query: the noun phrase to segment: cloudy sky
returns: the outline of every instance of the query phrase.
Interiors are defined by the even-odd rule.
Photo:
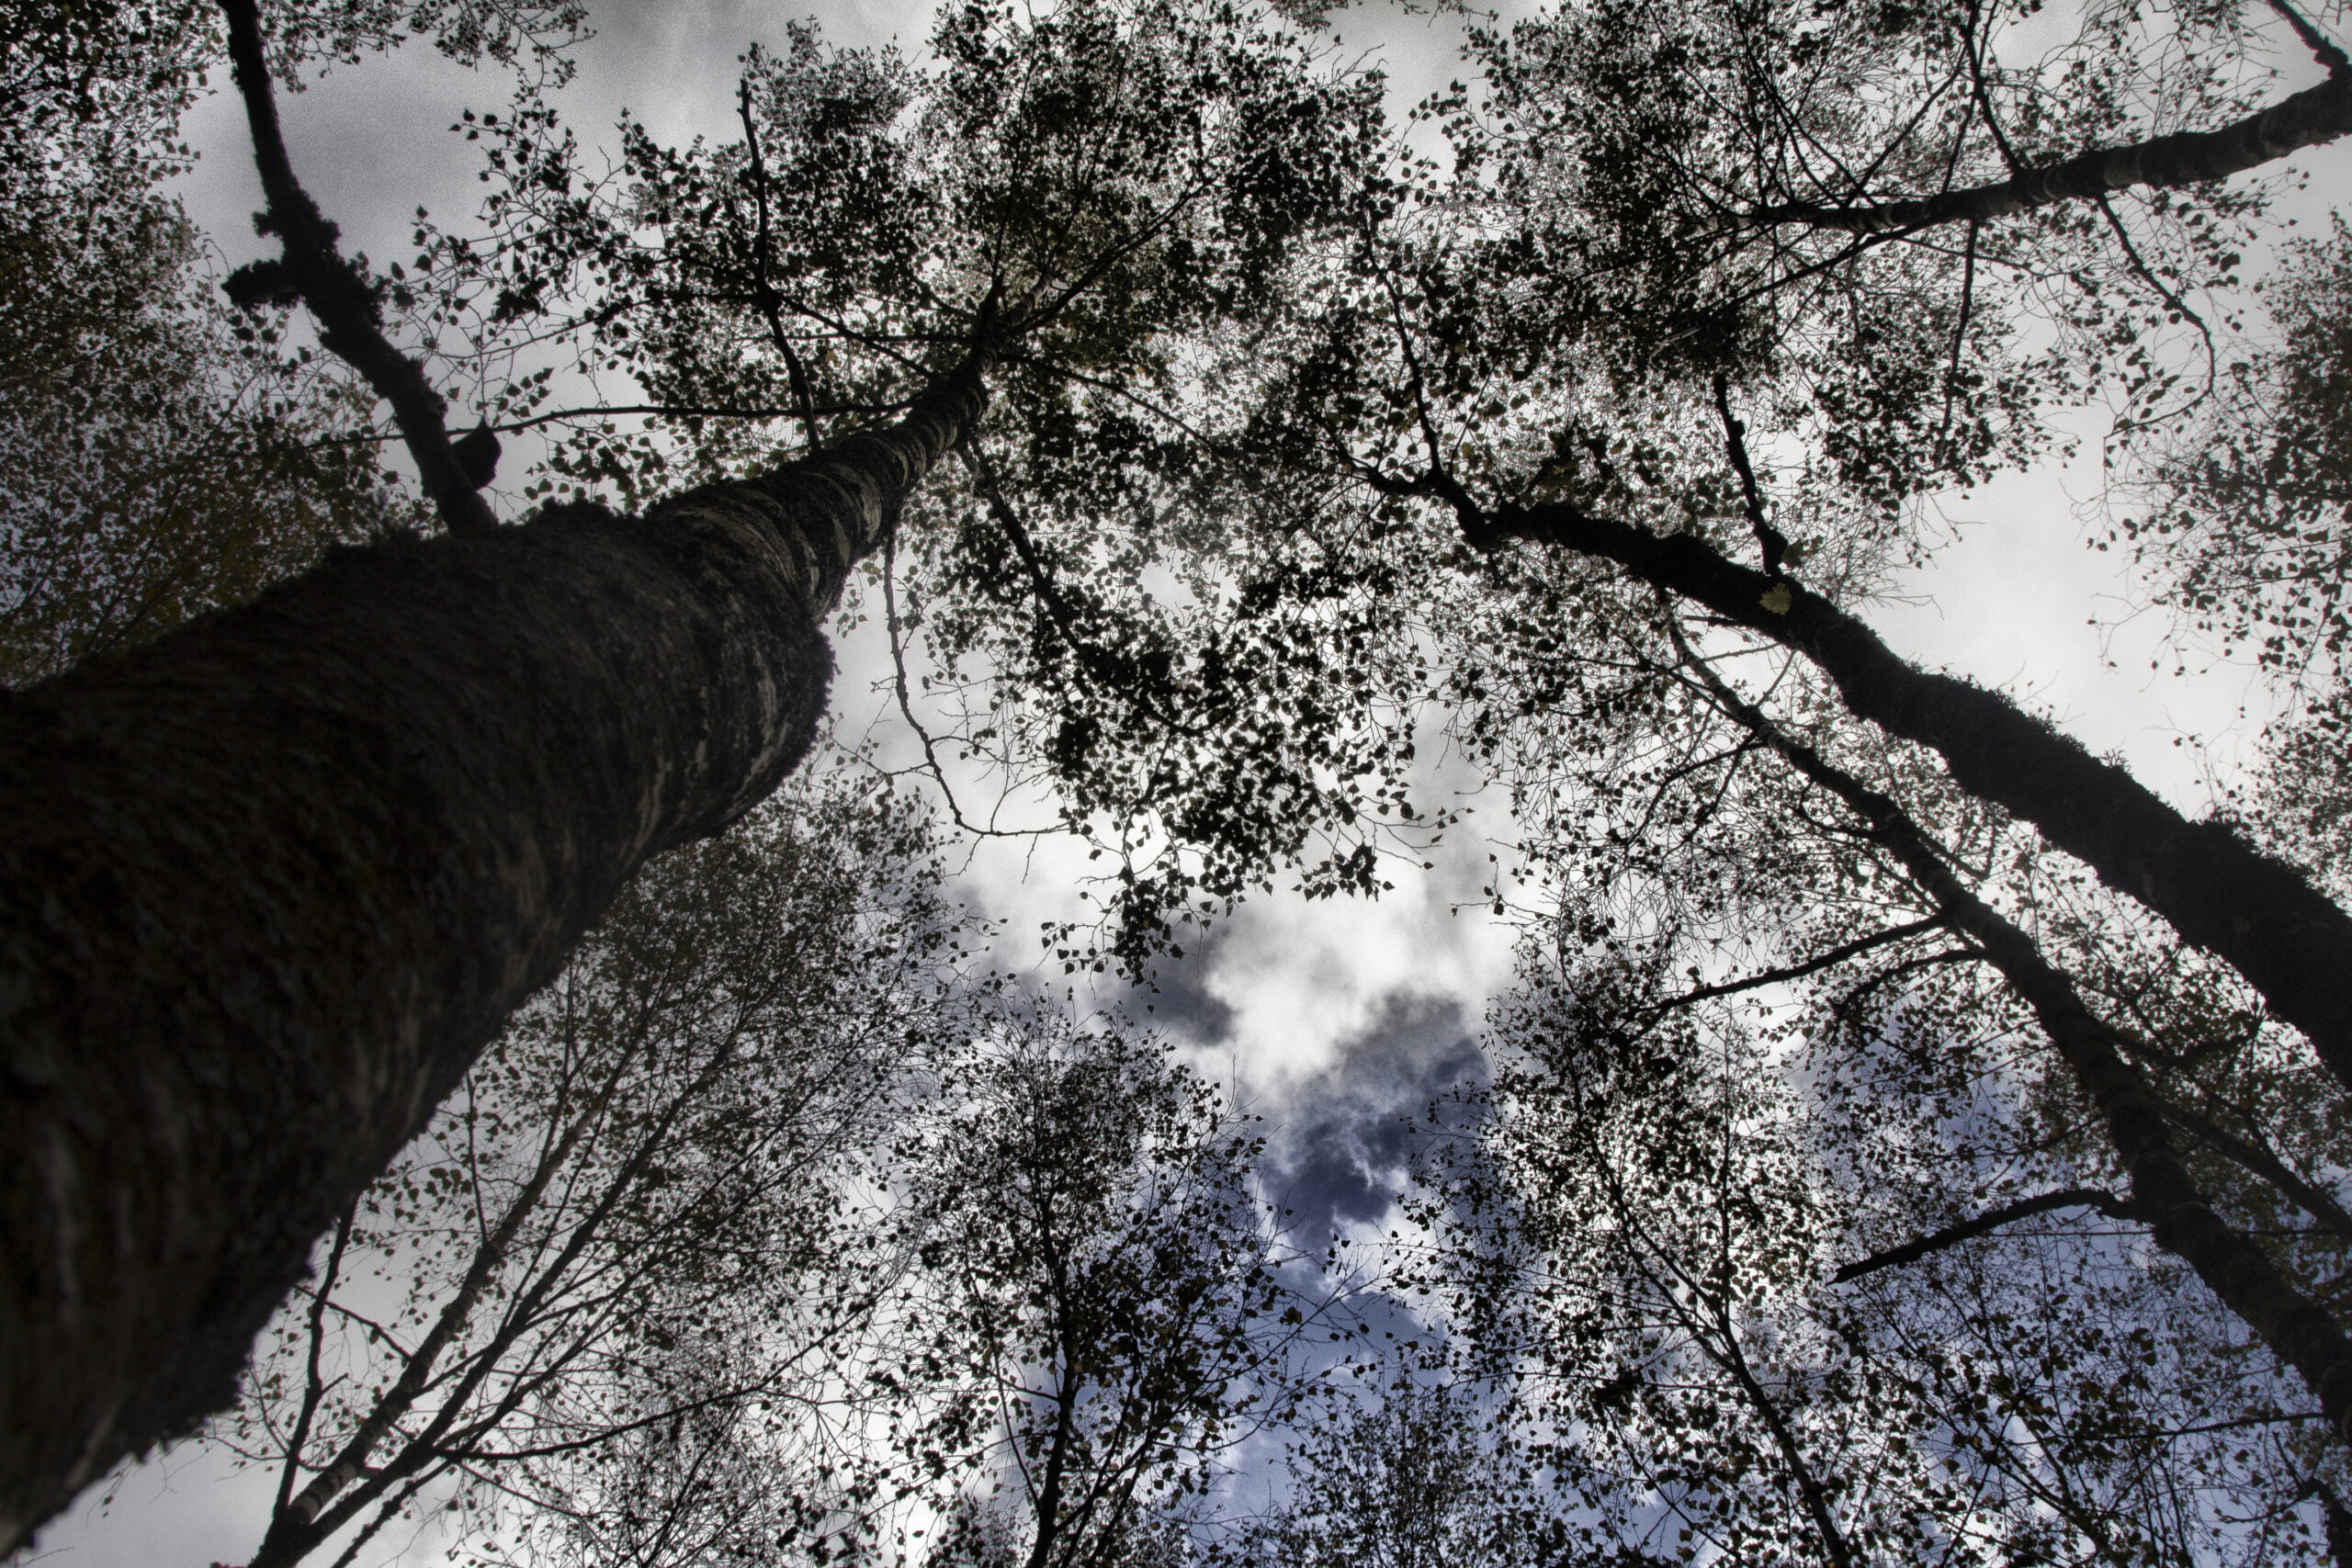
[[[1509,983],[1509,936],[1473,908],[1486,858],[1475,830],[1455,835],[1429,872],[1374,906],[1272,897],[1248,906],[1162,979],[1151,1013],[1277,1128],[1283,1190],[1301,1212],[1376,1228],[1390,1206],[1403,1151],[1397,1119],[1478,1068],[1473,1040],[1488,998]],[[2086,423],[2085,457],[1939,501],[1957,540],[1869,614],[1900,650],[2029,698],[2095,750],[2119,751],[2142,777],[2195,813],[2210,799],[2199,740],[2225,773],[2242,754],[2266,710],[2242,671],[2177,673],[2160,654],[2161,621],[2131,614],[2134,599],[2120,556],[2085,548],[2082,512],[2098,492],[2097,425]],[[454,219],[475,200],[474,164],[447,130],[462,107],[498,108],[503,89],[416,47],[336,72],[284,107],[294,161],[351,244],[381,258],[405,251],[410,215],[419,204]],[[624,107],[664,138],[731,134],[735,60],[753,39],[775,40],[808,2],[604,6],[564,105],[584,139],[609,126]],[[232,1477],[217,1461],[183,1453],[153,1461],[124,1480],[110,1508],[92,1501],[52,1529],[36,1560],[63,1568],[116,1568],[243,1559],[266,1517],[268,1477]],[[262,254],[246,217],[258,204],[235,100],[219,95],[198,108],[188,129],[202,156],[180,194],[231,264]],[[1388,70],[1399,108],[1437,88],[1460,69],[1453,24],[1393,10],[1343,12],[1338,32]],[[1050,846],[1032,859],[1012,851],[978,856],[970,873],[972,895],[1019,933],[1071,913],[1075,864]],[[918,0],[830,0],[812,10],[835,42],[921,47],[930,13]],[[845,643],[836,704],[845,729],[898,724],[874,686],[885,656],[870,634]],[[2346,193],[2319,178],[2295,202],[2313,216]]]

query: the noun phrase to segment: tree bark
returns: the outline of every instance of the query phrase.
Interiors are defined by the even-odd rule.
[[[1898,861],[1954,929],[1975,940],[1988,961],[2029,1006],[2103,1122],[2129,1181],[2131,1213],[2148,1224],[2157,1244],[2186,1262],[2219,1300],[2304,1380],[2338,1441],[2352,1446],[2352,1343],[2331,1314],[2296,1287],[2255,1241],[2224,1221],[2206,1201],[2172,1145],[2163,1108],[2120,1048],[2118,1032],[2087,1007],[2071,980],[2049,963],[2030,936],[1971,891],[1897,803],[1779,731],[1760,710],[1738,698],[1708,668],[1693,660],[1702,678],[1731,714],[1782,754],[1799,773],[1826,789],[1868,823],[1873,839]]]
[[[985,359],[977,353],[931,388],[902,423],[753,480],[712,485],[666,501],[640,521],[582,507],[484,535],[339,550],[315,571],[138,650],[0,699],[0,1552],[10,1550],[121,1458],[187,1431],[231,1400],[252,1338],[303,1269],[311,1243],[422,1124],[484,1044],[650,855],[722,829],[768,793],[808,750],[826,697],[831,657],[817,627],[854,563],[879,546],[910,490],[979,415]]]
[[[1482,546],[1517,537],[1618,562],[1647,582],[1804,653],[1832,680],[1849,710],[1892,734],[1939,751],[1957,784],[2038,829],[2050,843],[2090,865],[2107,885],[2159,914],[2187,941],[2219,954],[2260,991],[2277,1016],[2302,1032],[2339,1082],[2352,1088],[2352,918],[2286,863],[2258,851],[2220,821],[2190,822],[2120,767],[2096,759],[2079,743],[2018,708],[2007,697],[1952,676],[1921,671],[1896,655],[1867,625],[1792,581],[1733,563],[1692,535],[1664,536],[1561,503],[1464,514],[1469,536]]]
[[[2118,147],[2096,149],[1998,183],[1890,202],[1860,205],[1806,202],[1777,204],[1757,209],[1738,220],[1748,230],[1794,223],[1859,234],[1907,232],[1960,221],[1988,221],[2062,201],[2093,198],[2134,188],[2176,188],[2224,178],[2300,151],[2352,134],[2352,73],[2338,68],[2323,82],[2216,130],[2172,133]]]

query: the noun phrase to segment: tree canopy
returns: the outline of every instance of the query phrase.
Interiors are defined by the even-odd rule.
[[[324,1271],[249,1388],[243,1442],[288,1468],[260,1561],[294,1562],[365,1507],[403,1508],[430,1474],[481,1478],[521,1419],[582,1460],[527,1470],[554,1554],[720,1561],[752,1539],[683,1480],[704,1465],[799,1522],[792,1551],[880,1551],[876,1499],[940,1509],[933,1560],[1102,1562],[1311,1551],[1351,1561],[2281,1562],[2352,1552],[2346,1092],[2352,1089],[2352,934],[2343,848],[2347,230],[2290,234],[2275,212],[2290,168],[2332,169],[2352,118],[2341,9],[1591,1],[1465,21],[1464,82],[1398,116],[1325,11],[1187,0],[949,5],[922,52],[833,46],[812,21],[749,41],[722,131],[680,143],[569,116],[574,9],[229,5],[32,11],[0,35],[17,194],[0,237],[6,491],[9,863],[7,1291],[0,1321],[51,1348],[8,1383],[11,1540],[115,1461],[200,1418],[308,1256]],[[958,833],[1010,832],[970,792],[1029,798],[1091,853],[1098,919],[1048,931],[1062,972],[1145,978],[1250,895],[1375,896],[1476,830],[1492,848],[1485,907],[1521,932],[1521,986],[1495,1012],[1490,1081],[1431,1121],[1389,1262],[1419,1350],[1335,1399],[1288,1358],[1333,1289],[1264,1217],[1253,1142],[1150,1044],[979,1008],[935,1036],[969,1054],[918,1090],[834,1022],[825,1067],[869,1075],[829,1149],[888,1143],[904,1212],[861,1221],[862,1274],[817,1278],[823,1214],[784,1208],[743,1079],[801,970],[920,1011],[866,935],[825,858],[737,825],[816,744],[833,612],[880,621],[908,744]],[[2007,693],[1906,661],[1872,626],[1873,602],[1947,544],[1936,498],[2074,450],[2090,409],[2109,480],[2100,528],[2187,661],[2248,658],[2280,709],[2257,763],[2199,817]],[[405,32],[502,77],[510,101],[460,121],[485,194],[470,220],[418,217],[402,259],[350,254],[274,103],[325,62],[357,71]],[[889,1415],[832,1470],[739,1426],[797,1351],[728,1314],[880,1328],[879,1279],[901,1266],[939,1337],[876,1377]],[[462,1268],[421,1211],[503,1186],[535,1247],[655,1268],[670,1203],[738,1203],[748,1264],[660,1262],[693,1333],[642,1301],[604,1317],[483,1237]],[[201,71],[232,58],[279,254],[218,280],[162,188]],[[317,1371],[339,1269],[371,1248],[439,1281],[434,1330],[330,1398]],[[628,1024],[639,925],[701,901],[728,973],[689,987],[735,1023]],[[1203,1527],[1228,1453],[1291,1421],[1298,1480],[1248,1529]],[[537,1204],[577,1138],[622,1224]],[[72,1371],[93,1345],[182,1341],[165,1373]],[[619,1489],[666,1498],[662,1540],[608,1530]],[[807,900],[808,934],[778,947],[769,898]],[[157,1291],[161,1259],[206,1281],[194,1306]],[[518,1268],[496,1331],[473,1300]],[[1437,804],[1464,777],[1497,807]]]

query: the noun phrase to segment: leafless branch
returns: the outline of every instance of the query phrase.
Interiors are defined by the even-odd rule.
[[[446,400],[428,383],[421,367],[392,345],[381,331],[380,306],[373,288],[338,251],[338,233],[293,174],[277,112],[254,0],[222,0],[235,77],[245,107],[258,171],[268,207],[257,222],[281,241],[281,257],[241,268],[228,280],[232,297],[248,305],[300,300],[319,322],[321,344],[356,368],[373,389],[390,401],[424,489],[452,533],[482,535],[496,526],[496,519],[444,425]],[[496,457],[495,439],[482,433],[488,454],[471,453],[473,472],[486,484]]]

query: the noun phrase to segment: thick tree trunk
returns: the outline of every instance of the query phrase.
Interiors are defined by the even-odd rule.
[[[763,478],[682,494],[641,520],[576,514],[477,536],[339,551],[316,571],[140,650],[0,700],[0,1552],[11,1549],[119,1459],[190,1429],[231,1400],[252,1338],[302,1270],[312,1241],[416,1131],[495,1032],[650,854],[722,829],[768,793],[806,751],[825,700],[831,657],[816,627],[854,562],[878,546],[906,494],[984,406],[977,356],[935,385],[903,423]]]
[[[2089,864],[2108,885],[2165,918],[2185,940],[2219,954],[2258,989],[2278,1017],[2303,1032],[2337,1080],[2352,1088],[2352,918],[2287,864],[2260,852],[2219,821],[2190,822],[2131,776],[1995,693],[1953,677],[1920,671],[1895,654],[1865,624],[1801,586],[1734,563],[1691,536],[1665,536],[1560,504],[1502,510],[1477,537],[1482,543],[1519,537],[1612,560],[1652,584],[1804,653],[1833,681],[1849,710],[1894,735],[1937,750],[1960,785],[2037,828],[2052,845]]]
[[[2325,81],[2216,130],[2175,133],[2118,147],[2096,149],[2000,183],[1878,204],[1786,203],[1760,209],[1740,220],[1747,229],[1797,224],[1861,234],[1908,232],[1959,221],[1988,221],[2058,202],[2091,198],[2136,188],[2177,188],[2228,177],[2300,151],[2352,134],[2352,72],[2338,68]]]

